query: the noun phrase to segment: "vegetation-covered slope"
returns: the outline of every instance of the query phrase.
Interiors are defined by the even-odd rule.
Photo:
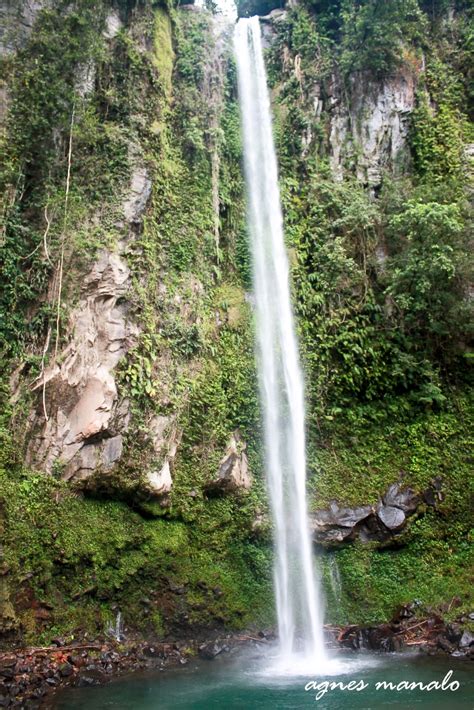
[[[230,628],[272,620],[270,550],[266,513],[251,313],[245,291],[251,289],[245,229],[239,120],[229,35],[214,35],[212,15],[149,2],[56,1],[44,5],[33,19],[31,34],[19,36],[17,17],[10,17],[10,50],[5,55],[8,107],[4,122],[6,223],[2,246],[3,281],[0,297],[2,351],[0,489],[0,627],[6,642],[48,640],[58,633],[103,629],[119,608],[127,626],[158,635],[220,625]],[[384,620],[398,603],[419,599],[424,605],[448,603],[455,594],[469,607],[469,425],[472,420],[469,371],[469,121],[470,13],[468,3],[346,2],[304,2],[264,24],[286,228],[308,398],[309,486],[313,511],[336,499],[341,505],[375,504],[388,485],[398,480],[420,492],[439,478],[442,501],[420,507],[403,533],[387,543],[351,543],[317,557],[323,571],[329,620],[341,622]],[[112,402],[107,423],[80,439],[81,450],[70,457],[66,423],[72,422],[104,342],[121,348],[103,379]],[[237,437],[241,462],[244,447],[252,477],[251,490],[210,490],[233,434]],[[163,496],[150,489],[150,481],[167,466],[173,482]],[[116,265],[112,292],[101,275]],[[111,321],[100,320],[112,301]],[[112,456],[109,442],[116,442],[121,454]],[[97,457],[88,469],[86,451]]]
[[[293,253],[293,284],[306,370],[309,415],[310,469],[313,509],[321,508],[333,498],[346,505],[375,504],[390,484],[399,480],[420,492],[438,477],[442,482],[443,500],[434,508],[421,509],[408,531],[381,550],[378,544],[355,545],[336,552],[331,563],[339,562],[342,589],[337,600],[327,579],[328,596],[332,618],[373,620],[389,614],[396,604],[416,597],[426,604],[439,603],[457,595],[469,607],[469,570],[472,403],[470,366],[472,333],[471,267],[472,127],[470,123],[469,60],[471,50],[472,12],[464,4],[422,3],[401,0],[393,3],[361,2],[304,2],[283,16],[276,14],[269,63],[274,99],[288,243]],[[331,558],[322,561],[327,575]]]
[[[9,107],[5,122],[7,219],[2,252],[4,280],[1,297],[2,359],[1,549],[3,570],[0,616],[7,641],[24,632],[29,640],[83,627],[101,630],[119,608],[127,625],[147,631],[183,633],[191,626],[241,626],[271,613],[268,543],[259,542],[252,528],[262,503],[257,403],[251,324],[242,284],[248,270],[243,230],[243,206],[238,113],[229,44],[213,35],[211,14],[187,12],[151,3],[118,6],[82,0],[65,12],[63,2],[49,4],[38,13],[29,38],[16,38],[14,17],[11,37],[18,51],[6,55]],[[82,451],[102,452],[115,440],[122,455],[108,466],[105,457],[91,471],[84,455],[75,471],[59,423],[73,421],[93,368],[93,387],[104,385],[94,361],[100,359],[104,344],[118,342],[124,354],[103,378],[106,393],[115,389],[110,422],[84,439]],[[206,486],[215,477],[232,433],[237,431],[254,480],[252,491],[219,496],[207,495]],[[171,469],[172,487],[156,495],[150,483],[163,466]],[[101,315],[112,301],[113,308],[106,324]],[[92,313],[85,330],[76,329]]]

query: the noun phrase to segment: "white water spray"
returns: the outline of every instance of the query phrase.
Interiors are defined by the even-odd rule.
[[[240,19],[236,27],[234,43],[238,70],[238,82],[243,131],[245,168],[248,199],[248,217],[253,260],[253,277],[257,319],[257,336],[259,351],[259,372],[264,416],[267,478],[275,529],[275,588],[281,656],[286,665],[295,665],[303,657],[312,664],[314,672],[325,658],[322,629],[322,616],[318,587],[315,580],[307,515],[306,492],[305,429],[303,381],[300,366],[290,296],[287,254],[285,250],[276,158],[273,140],[269,97],[262,51],[259,19]]]

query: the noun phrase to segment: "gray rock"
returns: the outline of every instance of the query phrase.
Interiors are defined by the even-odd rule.
[[[316,528],[321,527],[336,526],[352,528],[373,513],[373,508],[370,506],[360,506],[353,508],[340,508],[335,501],[331,502],[329,510],[320,510],[311,514],[311,524]]]
[[[8,0],[0,3],[0,24],[1,28],[0,37],[0,55],[11,53],[23,47],[32,31],[33,27],[38,15],[43,9],[52,5],[52,0]]]
[[[470,632],[466,630],[463,633],[459,643],[460,648],[465,648],[469,647],[474,644],[474,635]]]
[[[48,417],[46,421],[42,405],[31,414],[29,430],[35,432],[29,441],[26,458],[28,463],[50,472],[55,461],[60,460],[64,466],[63,477],[85,479],[99,464],[107,468],[118,460],[121,452],[121,440],[114,437],[119,433],[114,430],[120,419],[119,431],[126,431],[129,415],[127,401],[119,402],[113,369],[138,336],[138,329],[128,318],[128,305],[122,301],[130,286],[130,270],[119,254],[104,250],[100,253],[83,282],[83,297],[71,314],[69,324],[68,343],[55,364],[48,368],[33,386],[33,390],[44,390]]]
[[[102,462],[105,467],[109,468],[116,462],[121,458],[123,446],[123,439],[121,435],[117,435],[117,436],[106,439],[103,444],[102,453]]]
[[[59,671],[61,676],[64,677],[68,677],[72,675],[73,673],[73,668],[69,663],[65,663],[60,666]]]
[[[132,175],[131,184],[123,205],[123,210],[126,220],[132,224],[140,222],[147,203],[151,193],[152,184],[147,169],[141,165],[136,165],[133,170]]]
[[[200,657],[207,660],[211,660],[224,651],[225,647],[217,642],[213,642],[199,646],[198,652]]]
[[[113,39],[119,32],[122,28],[123,24],[116,10],[111,9],[108,14],[106,18],[105,24],[105,28],[103,34],[106,39],[109,40]]]
[[[383,501],[387,507],[388,506],[399,508],[408,515],[415,512],[420,502],[420,496],[418,495],[409,487],[401,489],[399,483],[394,483],[389,486],[383,497]]]
[[[373,514],[373,508],[370,506],[360,506],[353,508],[340,508],[335,501],[331,501],[329,510],[319,510],[309,515],[309,523],[313,538],[317,542],[321,544],[340,543],[354,538],[357,534],[356,529],[359,524]]]
[[[405,514],[401,509],[391,506],[381,505],[377,507],[377,516],[389,530],[397,530],[404,526],[406,518]]]
[[[248,490],[251,486],[251,479],[248,467],[248,462],[245,452],[246,444],[242,440],[238,432],[234,432],[231,437],[230,441],[225,454],[220,463],[216,478],[205,486],[207,494],[220,493],[227,493],[236,492],[240,490]]]
[[[351,78],[349,88],[341,86],[339,79],[334,75],[330,93],[330,131],[329,140],[331,151],[330,163],[335,177],[342,180],[346,165],[355,164],[357,176],[361,181],[373,187],[380,185],[385,169],[398,170],[409,160],[408,139],[410,116],[415,105],[417,75],[407,68],[393,76],[387,77],[383,83],[377,82],[364,73],[354,74]]]
[[[402,530],[408,517],[416,512],[421,499],[410,487],[402,488],[398,482],[389,486],[376,508],[369,505],[349,507],[340,507],[336,501],[332,501],[327,509],[315,511],[309,514],[309,524],[313,539],[316,543],[329,547],[349,542],[357,538],[364,542],[374,541],[383,542],[392,540],[394,535]]]

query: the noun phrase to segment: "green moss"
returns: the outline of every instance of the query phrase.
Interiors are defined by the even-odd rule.
[[[154,45],[153,61],[158,71],[159,76],[162,82],[165,95],[169,98],[172,91],[172,76],[174,60],[174,54],[172,40],[172,28],[170,16],[166,9],[158,7],[154,11],[153,47]]]
[[[327,558],[322,558],[324,588],[326,592],[328,621],[332,623],[379,623],[390,618],[399,605],[416,602],[420,616],[435,611],[446,617],[449,602],[455,597],[460,598],[460,605],[452,609],[452,617],[471,610],[473,601],[472,588],[472,544],[463,536],[456,535],[455,531],[447,538],[442,538],[433,513],[414,523],[411,542],[397,549],[374,549],[373,545],[357,543],[333,554],[339,575],[340,587],[334,580],[334,561],[332,573]]]
[[[470,502],[472,493],[469,489],[472,442],[469,432],[472,419],[472,397],[453,398],[457,405],[447,412],[427,414],[408,424],[401,422],[381,427],[368,427],[346,432],[333,438],[330,447],[318,451],[313,461],[318,460],[317,471],[310,481],[311,501],[313,508],[323,507],[333,498],[346,505],[374,504],[390,484],[398,480],[422,493],[436,477],[441,481],[443,500],[433,509],[422,506],[414,517],[409,519],[406,532],[389,546],[356,542],[319,559],[328,603],[328,619],[334,623],[364,623],[379,622],[390,617],[398,605],[419,600],[419,614],[426,613],[429,606],[444,614],[451,599],[456,596],[461,599],[461,607],[456,607],[454,614],[469,610],[472,605],[472,542],[470,538],[471,515]],[[340,587],[334,576],[339,573]]]
[[[375,503],[378,495],[399,478],[420,491],[426,488],[438,475],[444,482],[445,501],[441,507],[446,515],[452,511],[459,521],[463,513],[465,521],[468,504],[465,488],[469,470],[469,452],[471,441],[469,426],[473,418],[472,396],[470,392],[461,396],[453,392],[451,405],[448,411],[422,413],[413,421],[393,421],[389,423],[348,428],[342,427],[326,445],[312,450],[311,458],[314,474],[310,482],[313,504],[327,504],[332,497],[349,505],[365,503]]]
[[[48,477],[29,474],[11,475],[0,472],[0,482],[4,496],[5,526],[3,540],[5,561],[8,567],[7,581],[15,591],[11,598],[19,610],[20,621],[29,641],[39,638],[46,640],[59,632],[103,631],[117,607],[122,610],[126,625],[160,635],[175,625],[226,623],[229,628],[239,627],[264,616],[269,599],[267,554],[246,540],[247,534],[232,516],[239,509],[229,501],[217,505],[219,509],[207,510],[198,525],[190,526],[178,520],[145,519],[122,503],[87,499],[74,495],[65,484]],[[51,610],[46,622],[36,618],[30,610],[31,599]],[[172,594],[173,585],[185,587],[185,596]],[[143,597],[149,597],[149,612],[144,614]],[[202,584],[207,590],[204,603],[202,598]],[[25,609],[24,599],[30,600]]]

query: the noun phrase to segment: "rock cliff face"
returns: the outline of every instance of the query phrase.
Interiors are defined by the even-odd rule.
[[[240,496],[252,487],[247,456],[252,457],[252,473],[261,478],[256,430],[257,410],[250,313],[243,286],[246,256],[242,225],[244,211],[235,79],[229,59],[231,47],[228,23],[192,6],[180,9],[151,3],[25,2],[1,4],[6,21],[3,125],[9,148],[5,180],[8,199],[5,259],[14,288],[2,293],[1,320],[8,345],[9,386],[2,380],[2,406],[11,423],[0,463],[0,514],[5,548],[0,553],[0,633],[15,644],[30,627],[32,636],[57,622],[68,633],[74,626],[106,628],[118,607],[131,627],[161,635],[165,630],[178,634],[195,625],[243,624],[253,614],[267,614],[269,589],[263,569],[268,552],[263,551],[257,578],[245,558],[247,545],[253,546],[252,520],[262,494]],[[97,596],[105,602],[96,619],[87,621],[87,607]],[[69,575],[54,575],[64,564],[70,565]],[[141,599],[150,598],[145,611]]]
[[[47,0],[22,0],[18,2],[15,0],[2,0],[0,7],[1,29],[0,50],[1,54],[13,52],[26,42],[33,29],[35,21],[40,11],[52,4]]]
[[[354,72],[345,80],[338,69],[327,77],[323,84],[316,80],[307,81],[301,63],[301,55],[297,53],[293,55],[287,51],[284,59],[287,69],[301,86],[302,100],[305,104],[306,126],[301,135],[303,157],[308,157],[316,151],[321,140],[321,125],[325,135],[323,153],[328,156],[334,179],[340,181],[349,175],[355,175],[361,183],[373,189],[380,188],[384,173],[392,173],[397,177],[410,171],[411,155],[408,140],[412,114],[415,107],[416,88],[423,73],[423,61],[412,60],[401,65],[396,72],[381,79],[375,79],[370,71]],[[263,19],[263,31],[267,44],[270,48],[287,20],[288,11],[276,9]]]
[[[26,428],[26,465],[50,474],[54,469],[65,480],[77,484],[93,478],[98,483],[101,474],[113,473],[120,464],[124,450],[124,438],[131,427],[136,429],[129,396],[117,385],[117,370],[127,368],[126,354],[138,346],[143,328],[133,311],[138,291],[149,278],[149,274],[140,274],[140,285],[129,264],[134,254],[142,249],[140,238],[153,186],[152,174],[143,159],[146,140],[140,132],[134,141],[127,141],[129,181],[122,186],[120,203],[115,206],[113,230],[119,235],[113,250],[100,248],[87,269],[76,274],[80,282],[76,303],[70,309],[62,337],[62,344],[48,365],[44,365],[51,339],[51,327],[47,335],[42,371],[30,387],[37,399]],[[144,493],[168,502],[172,484],[172,468],[181,437],[176,421],[178,414],[175,410],[171,415],[154,417],[147,422],[150,461],[138,475],[138,485]],[[227,24],[217,20],[213,25],[214,45],[207,58],[203,76],[203,91],[211,104],[211,138],[209,142],[214,240],[219,249],[219,151],[215,141],[223,108],[224,72]],[[46,7],[46,3],[23,3],[19,8],[4,7],[12,30],[7,52],[24,47],[38,15]],[[81,101],[94,101],[98,68],[92,59],[77,64],[74,92]],[[182,318],[193,324],[195,316],[185,294],[169,292],[169,272],[161,281],[161,307],[178,309]],[[114,51],[114,40],[125,25],[115,9],[110,8],[101,27],[101,35],[107,52]],[[143,19],[138,12],[128,28],[137,41],[138,50],[145,56],[149,51],[149,41],[141,24]],[[189,282],[197,301],[204,300],[203,286],[197,278]],[[158,11],[155,22],[164,22],[159,31],[171,31],[170,20]],[[19,399],[25,382],[16,372],[14,399]],[[159,46],[154,61],[164,75],[171,74],[173,67],[163,68]],[[50,297],[54,304],[58,272],[56,268],[49,289]],[[99,211],[90,221],[99,223],[102,218]],[[76,268],[72,254],[69,261],[74,273]],[[163,361],[162,365],[165,369],[171,363]]]
[[[352,75],[350,85],[345,91],[335,82],[331,86],[331,93],[329,97],[330,126],[329,130],[330,162],[335,179],[342,180],[347,169],[354,173],[362,183],[373,188],[380,188],[385,170],[391,171],[396,175],[406,174],[410,161],[408,138],[411,116],[415,106],[415,96],[418,74],[412,67],[404,67],[395,76],[389,77],[383,82],[374,82],[368,75],[360,74]]]
[[[209,494],[232,492],[243,490],[248,490],[251,486],[251,479],[248,467],[247,457],[245,453],[245,442],[242,442],[238,432],[233,433],[225,454],[220,462],[216,478],[207,484],[206,489]]]
[[[132,180],[121,209],[131,237],[119,243],[117,252],[102,250],[83,279],[80,300],[70,314],[66,345],[56,359],[61,363],[48,367],[33,386],[33,391],[41,391],[42,409],[33,413],[30,421],[26,463],[50,473],[55,461],[63,467],[62,475],[67,480],[83,480],[97,470],[109,470],[121,459],[124,436],[129,424],[130,415],[128,399],[118,397],[114,370],[130,348],[136,343],[140,330],[129,315],[131,295],[131,271],[122,257],[128,241],[133,237],[132,227],[140,224],[151,190],[151,183],[144,167],[136,167],[132,174]]]

